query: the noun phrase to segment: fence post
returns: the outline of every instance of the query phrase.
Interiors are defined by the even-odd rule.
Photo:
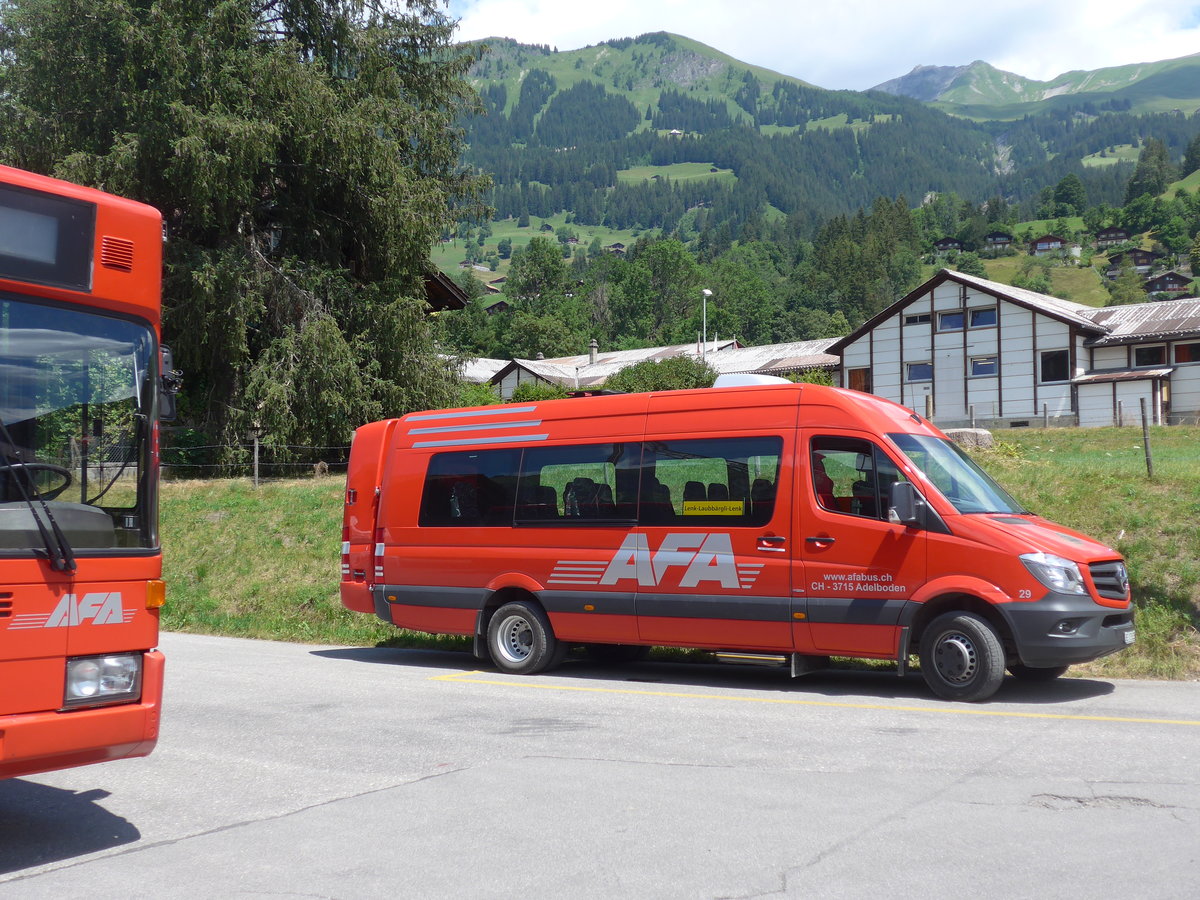
[[[972,403],[969,408],[970,422],[970,428],[975,430],[976,426],[976,418],[975,407]]]
[[[256,490],[259,486],[259,470],[260,444],[259,433],[256,429],[253,433],[253,483]]]
[[[1048,430],[1049,424],[1048,404],[1043,403],[1043,428]]]
[[[931,422],[933,419],[934,408],[933,405],[933,398],[932,394],[925,394],[925,418]]]
[[[1117,400],[1117,421],[1116,423],[1118,427],[1123,427],[1123,400]]]
[[[1148,477],[1153,479],[1153,465],[1151,447],[1150,443],[1146,407],[1146,399],[1143,397],[1139,399],[1141,416],[1145,457]]]

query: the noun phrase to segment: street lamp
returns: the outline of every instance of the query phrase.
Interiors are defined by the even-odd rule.
[[[704,288],[702,292],[702,361],[706,359],[707,343],[707,300],[712,294],[711,290]]]

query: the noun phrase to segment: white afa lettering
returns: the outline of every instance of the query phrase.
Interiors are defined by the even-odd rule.
[[[124,623],[124,612],[121,592],[90,592],[77,601],[75,594],[65,594],[54,609],[44,627],[49,628],[79,625],[88,620],[97,625],[120,624]]]
[[[650,587],[661,585],[671,569],[684,568],[679,583],[680,587],[694,587],[707,582],[715,582],[726,588],[739,589],[740,583],[730,535],[726,533],[669,533],[664,539],[658,550],[652,554],[645,534],[631,534],[626,537],[601,576],[599,584],[614,585],[625,579],[634,579],[639,586]]]

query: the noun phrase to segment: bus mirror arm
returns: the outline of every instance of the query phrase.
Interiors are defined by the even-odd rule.
[[[172,349],[165,345],[160,345],[161,359],[161,372],[159,390],[160,397],[159,406],[159,419],[163,421],[173,421],[176,417],[176,396],[183,384],[182,372],[174,367]]]
[[[899,481],[891,484],[889,488],[889,501],[888,518],[889,522],[910,527],[919,527],[923,524],[920,512],[921,502],[918,497],[914,485],[907,481]]]

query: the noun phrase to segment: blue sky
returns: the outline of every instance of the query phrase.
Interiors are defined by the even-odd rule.
[[[449,0],[450,13],[460,21],[459,40],[498,36],[569,50],[611,39],[662,30],[686,35],[737,58],[828,88],[862,90],[909,72],[916,65],[965,65],[977,59],[1026,77],[1047,81],[1062,72],[1168,59],[1200,52],[1200,1],[1179,0],[1000,0],[994,3],[933,0],[604,0],[585,3],[569,0]]]

